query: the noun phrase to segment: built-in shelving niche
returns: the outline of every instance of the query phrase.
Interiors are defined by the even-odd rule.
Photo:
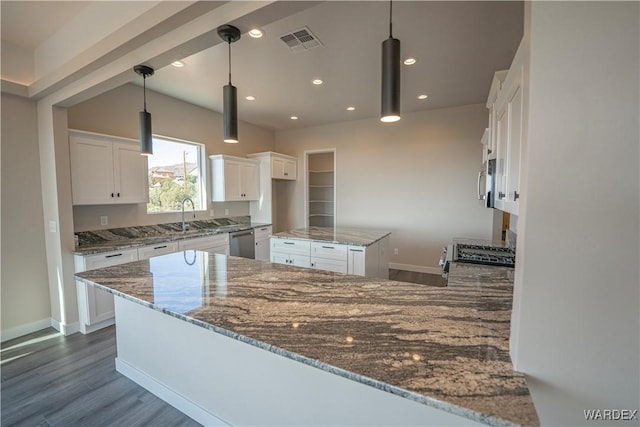
[[[335,153],[332,149],[331,151],[313,152],[306,153],[307,157],[307,220],[308,226],[335,227],[336,206],[335,199],[336,190],[335,169]]]

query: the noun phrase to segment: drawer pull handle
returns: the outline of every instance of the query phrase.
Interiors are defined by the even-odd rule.
[[[259,229],[262,231],[266,231],[268,229],[266,227],[264,228]]]
[[[363,252],[363,250],[350,249],[350,251],[355,252]]]
[[[335,249],[335,247],[327,246],[322,246],[322,248],[327,249]]]
[[[124,255],[121,253],[117,253],[119,254],[106,255],[105,258],[111,258],[120,256]]]
[[[160,249],[167,248],[167,245],[162,245],[164,246],[159,246],[152,248],[155,250]]]
[[[295,245],[295,243],[293,242],[283,242],[284,244],[289,245]]]

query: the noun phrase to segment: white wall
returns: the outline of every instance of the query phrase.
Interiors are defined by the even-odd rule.
[[[245,122],[239,122],[240,144],[225,144],[222,140],[222,117],[219,113],[184,102],[171,97],[147,90],[147,109],[152,115],[152,125],[154,134],[201,143],[205,145],[206,155],[221,154],[244,156],[250,153],[274,150],[276,135],[272,132]],[[105,93],[68,109],[68,122],[70,128],[90,131],[135,139],[139,138],[138,113],[142,107],[143,89],[131,83]],[[75,231],[91,230],[136,225],[143,225],[179,221],[181,213],[165,214],[146,214],[146,204],[128,205],[76,206],[73,209],[74,227]],[[215,217],[228,217],[249,215],[249,202],[230,202],[226,203],[208,203],[208,209],[197,214],[198,219],[211,218],[209,210],[213,208]],[[108,216],[109,225],[100,226],[100,216]],[[207,173],[207,200],[210,200],[210,174]],[[229,214],[225,216],[225,209],[229,209]]]
[[[304,210],[305,186],[304,151],[336,147],[337,226],[343,226],[391,230],[391,248],[399,248],[399,255],[391,258],[392,263],[403,264],[402,268],[421,269],[438,273],[437,264],[443,248],[454,237],[491,238],[492,211],[482,208],[477,201],[476,186],[477,174],[482,162],[480,139],[488,122],[488,112],[482,104],[404,114],[400,122],[385,125],[375,118],[276,133],[276,151],[298,157],[299,178],[288,193],[278,191],[278,197],[289,200],[290,204],[287,211],[281,210],[288,205],[278,200],[278,220],[281,227],[301,227],[305,225]]]
[[[528,5],[525,37],[530,37],[530,93],[528,145],[525,165],[527,173],[518,223],[518,259],[516,265],[516,305],[513,322],[513,357],[517,368],[526,374],[542,425],[614,425],[615,421],[585,422],[584,409],[639,409],[639,325],[640,251],[639,72],[640,8],[638,2],[532,2]],[[619,425],[639,425],[636,421],[619,421]]]
[[[3,93],[1,97],[2,182],[1,195],[2,199],[1,278],[1,324],[3,340],[17,336],[48,326],[51,315],[45,252],[43,210],[41,195],[36,102]]]

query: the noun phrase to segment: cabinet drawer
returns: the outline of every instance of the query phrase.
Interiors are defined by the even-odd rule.
[[[270,236],[272,232],[272,227],[270,226],[266,226],[264,227],[258,227],[254,229],[255,233],[254,235],[256,241],[268,239]]]
[[[201,237],[189,239],[181,240],[179,243],[179,250],[202,250],[213,247],[228,245],[228,233],[217,235],[212,235]]]
[[[143,247],[138,248],[138,256],[139,260],[143,260],[155,256],[176,252],[179,250],[179,246],[178,242],[167,242],[165,243],[161,243],[154,245]]]
[[[291,240],[275,238],[271,238],[271,247],[272,251],[285,253],[309,256],[311,251],[310,250],[310,242],[306,241],[298,240]]]
[[[331,259],[323,258],[311,257],[310,261],[312,268],[327,271],[346,274],[348,270],[348,264],[346,259],[344,260]]]
[[[314,257],[319,257],[328,259],[341,260],[346,262],[347,258],[347,246],[338,244],[323,243],[317,242],[311,242],[311,255]]]
[[[85,256],[84,259],[84,271],[117,265],[138,260],[138,254],[136,249],[126,249],[128,250],[115,251],[93,255]],[[80,269],[76,267],[76,272],[80,272]]]

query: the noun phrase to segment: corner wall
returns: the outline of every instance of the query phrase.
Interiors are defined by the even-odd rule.
[[[2,340],[10,339],[49,326],[51,315],[44,235],[44,227],[40,172],[37,124],[37,107],[34,101],[2,93],[1,97],[1,154],[2,162],[1,166],[2,182],[1,190],[2,206],[1,228],[2,232],[1,245],[1,318]]]
[[[276,151],[298,157],[299,179],[284,191],[278,191],[278,196],[289,203],[277,203],[279,228],[284,229],[306,226],[304,214],[306,175],[304,158],[306,150],[336,148],[337,226],[391,230],[391,248],[398,248],[398,256],[390,256],[394,267],[439,274],[438,262],[444,246],[454,237],[491,239],[492,211],[481,207],[477,200],[476,183],[482,160],[480,139],[487,124],[488,112],[482,104],[402,114],[402,121],[386,125],[374,118],[276,133]]]
[[[640,398],[639,320],[640,278],[640,152],[639,148],[640,86],[640,7],[638,2],[529,2],[525,35],[530,39],[530,91],[528,144],[525,156],[526,181],[518,219],[518,246],[512,327],[512,355],[516,369],[525,373],[542,425],[565,426],[638,425],[638,420],[586,420],[584,410],[638,410]]]

